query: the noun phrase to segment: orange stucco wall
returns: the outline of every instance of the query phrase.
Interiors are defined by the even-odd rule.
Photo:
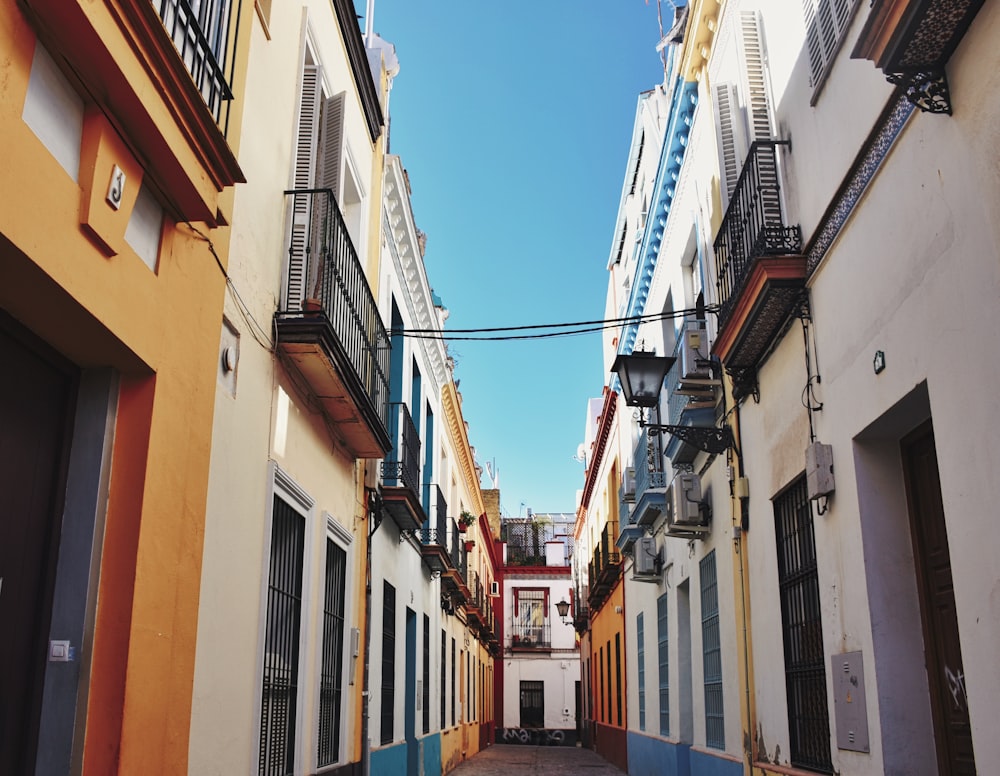
[[[593,707],[593,719],[615,727],[625,727],[627,722],[625,676],[626,646],[624,622],[624,583],[620,578],[601,608],[594,614],[591,631],[591,672]],[[620,635],[621,645],[621,676],[617,676],[615,658],[615,643],[616,635]],[[617,702],[619,683],[622,702],[621,723],[618,723]],[[607,668],[609,642],[611,653],[611,680],[609,685]],[[600,665],[601,674],[597,676],[598,658],[603,647],[604,660]],[[603,708],[601,701],[601,676],[603,676],[604,695]],[[611,716],[608,715],[608,698],[611,698]]]
[[[83,764],[85,773],[187,773],[188,737],[216,367],[225,281],[205,240],[166,215],[157,272],[151,271],[122,239],[135,197],[113,213],[91,187],[106,187],[111,163],[136,171],[143,166],[128,149],[135,146],[109,129],[118,122],[105,122],[103,140],[82,142],[80,185],[73,181],[21,117],[37,37],[16,3],[0,6],[0,50],[5,52],[0,81],[0,135],[4,140],[4,190],[0,218],[0,305],[81,368],[111,366],[122,374],[93,641]],[[102,106],[82,94],[89,115],[101,121],[115,102],[114,95],[102,95]],[[196,224],[211,240],[225,263],[227,231]],[[110,52],[125,73],[134,65],[137,82],[144,78],[128,49]],[[201,167],[189,171],[192,180],[207,180]],[[180,156],[192,163],[198,155],[187,148]],[[94,219],[95,229],[81,224],[81,216]]]

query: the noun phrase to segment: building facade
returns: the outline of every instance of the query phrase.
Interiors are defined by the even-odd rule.
[[[224,301],[234,186],[245,177],[237,159],[251,7],[213,2],[213,15],[195,18],[184,3],[29,2],[0,6],[0,37],[5,59],[1,109],[5,195],[0,221],[0,346],[5,364],[0,383],[0,452],[5,500],[0,512],[0,612],[5,634],[0,652],[0,773],[187,773],[213,406],[219,326]]]
[[[992,121],[989,38],[999,17],[983,3],[816,2],[800,6],[755,2],[688,3],[664,42],[669,114],[648,211],[657,217],[636,242],[633,266],[623,244],[624,203],[615,232],[608,293],[623,300],[617,316],[641,316],[606,337],[604,362],[634,355],[662,366],[663,382],[647,397],[616,370],[608,385],[643,414],[642,423],[622,423],[621,550],[623,557],[629,773],[724,773],[975,773],[994,758],[987,730],[996,675],[982,659],[997,621],[987,599],[996,577],[984,555],[997,544],[996,530],[978,520],[990,496],[979,466],[989,458],[989,432],[955,410],[950,342],[955,334],[974,352],[990,352],[984,338],[996,327],[996,226],[975,214],[997,196],[997,177],[983,168]],[[971,358],[970,372],[978,384],[996,375],[991,359]],[[639,184],[633,141],[625,187]],[[591,705],[601,706],[600,674],[592,672]],[[599,642],[593,610],[582,639]],[[975,455],[958,457],[957,439]]]
[[[499,743],[533,745],[573,745],[577,742],[580,692],[580,663],[573,622],[579,603],[574,597],[571,573],[574,515],[570,513],[533,514],[529,508],[527,518],[506,518],[501,521],[503,570],[498,609],[503,619],[503,666],[497,682],[497,693],[502,700],[495,740]]]

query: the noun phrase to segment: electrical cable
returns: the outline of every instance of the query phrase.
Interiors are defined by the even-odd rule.
[[[247,325],[248,329],[255,340],[262,347],[269,352],[274,352],[274,342],[267,332],[255,319],[233,283],[216,251],[211,239],[189,221],[184,221],[185,225],[190,229],[197,238],[205,242],[219,269],[233,295],[237,308]]]
[[[496,327],[445,330],[435,329],[392,329],[389,334],[408,338],[459,341],[509,341],[556,338],[592,333],[629,324],[639,324],[686,317],[705,312],[716,312],[716,308],[697,308],[627,317],[574,322]],[[526,334],[516,334],[492,335],[501,332],[514,332],[556,328],[568,330],[560,331],[549,331]],[[483,335],[485,336],[457,336],[467,334]]]

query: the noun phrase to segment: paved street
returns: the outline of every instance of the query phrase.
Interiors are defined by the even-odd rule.
[[[576,776],[581,773],[590,776],[621,776],[622,772],[589,749],[574,747],[545,747],[501,744],[491,746],[468,760],[451,772],[457,776],[541,776]]]

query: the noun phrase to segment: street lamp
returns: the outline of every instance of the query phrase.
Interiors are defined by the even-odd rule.
[[[649,408],[658,408],[660,394],[665,376],[676,360],[674,356],[658,356],[653,352],[637,351],[630,354],[618,354],[611,370],[618,376],[626,405],[640,408],[639,427],[647,428],[651,434],[668,433],[679,438],[706,453],[719,454],[733,446],[732,434],[728,425],[721,427],[699,427],[646,423],[645,410]]]
[[[564,598],[555,604],[556,607],[563,624],[567,624],[567,617],[569,613],[570,604]]]

